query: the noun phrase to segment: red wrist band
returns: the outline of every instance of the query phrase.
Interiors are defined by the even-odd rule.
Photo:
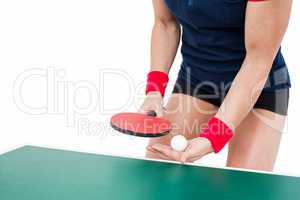
[[[148,73],[147,79],[146,94],[147,94],[150,92],[160,92],[163,97],[165,93],[165,92],[169,79],[168,74],[164,72],[158,71],[150,71],[152,72]]]
[[[209,120],[209,121],[206,128],[203,130],[199,136],[199,137],[203,137],[208,139],[211,143],[215,153],[216,153],[220,152],[223,148],[230,140],[233,136],[233,132],[231,128],[228,126],[222,121],[215,117],[214,117]]]

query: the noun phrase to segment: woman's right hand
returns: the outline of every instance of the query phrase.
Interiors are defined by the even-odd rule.
[[[157,117],[163,117],[164,115],[163,99],[162,95],[158,92],[151,92],[149,93],[148,93],[143,103],[139,109],[138,112],[140,113],[147,114],[151,111],[155,111]]]

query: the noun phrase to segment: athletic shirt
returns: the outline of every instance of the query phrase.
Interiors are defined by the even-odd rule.
[[[245,43],[245,17],[247,0],[165,0],[168,7],[171,12],[178,20],[182,28],[182,45],[181,49],[183,61],[178,77],[178,79],[186,80],[189,79],[191,85],[197,86],[199,83],[208,82],[215,83],[220,86],[220,84],[228,86],[233,80],[240,69],[244,60],[246,54]],[[279,50],[274,61],[268,80],[263,91],[273,91],[278,89],[290,87],[290,80],[285,61],[280,50]]]

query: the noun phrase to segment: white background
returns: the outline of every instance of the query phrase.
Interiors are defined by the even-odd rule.
[[[153,17],[151,1],[136,1],[62,0],[53,0],[49,1],[41,0],[11,0],[0,2],[0,103],[1,128],[0,135],[0,154],[18,145],[29,144],[79,150],[89,152],[107,152],[111,154],[143,157],[147,140],[125,136],[119,134],[109,129],[109,118],[113,113],[121,111],[134,111],[141,99],[143,90],[133,91],[130,87],[144,81],[146,74],[149,70],[149,54],[150,37],[153,21]],[[293,12],[289,28],[283,43],[283,51],[290,70],[293,86],[291,93],[289,115],[276,166],[275,172],[300,175],[299,148],[300,144],[299,121],[300,84],[298,64],[300,25],[299,1],[294,1]],[[226,159],[226,150],[218,155],[211,155],[201,160],[201,164],[223,166]],[[171,78],[174,82],[180,63],[179,55],[171,72]],[[122,77],[115,74],[121,70],[128,74],[131,84]],[[114,75],[110,73],[101,78],[100,74],[104,69],[115,70]]]

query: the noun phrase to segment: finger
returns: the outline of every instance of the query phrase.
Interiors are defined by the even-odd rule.
[[[189,157],[189,155],[188,154],[184,152],[180,158],[180,162],[182,163],[186,163],[188,161]]]
[[[155,152],[155,151],[151,146],[147,146],[146,148],[148,151]]]
[[[194,156],[196,157],[191,157],[186,160],[186,162],[192,163],[196,161],[201,159],[203,156]]]
[[[162,117],[163,115],[163,113],[158,109],[150,109],[140,108],[138,111],[138,113],[144,114],[145,115],[152,116],[152,115],[154,112],[157,117]]]
[[[159,159],[168,160],[172,160],[172,159],[159,151],[157,151],[153,149],[152,150],[148,150],[156,156],[154,157],[157,157]]]
[[[171,152],[170,151],[168,147],[168,146],[160,144],[156,144],[152,146],[152,150],[153,148],[154,150],[162,153],[169,157],[170,157]]]
[[[157,117],[161,117],[160,118],[164,116],[165,115],[165,111],[162,109],[164,108],[160,108],[156,110],[157,116]]]
[[[161,159],[165,159],[168,160],[170,159],[163,154],[162,153],[155,150],[151,148],[147,148],[148,152],[151,152],[153,154],[153,158]]]
[[[179,161],[180,161],[180,157],[181,157],[180,153],[171,149],[171,147],[164,145],[160,144],[156,144],[152,146],[153,150],[154,148],[155,150],[160,152],[166,156],[172,159],[172,160]]]
[[[183,154],[181,156],[180,160],[183,164],[184,163],[192,161],[193,162],[200,159],[205,155],[207,155],[202,152],[194,152],[194,149],[191,148],[189,151],[185,152],[183,152]]]
[[[205,145],[202,140],[196,139],[190,141],[188,147],[182,155],[181,160],[182,162],[186,162],[186,161],[191,159],[194,160],[194,158],[199,158],[199,159],[210,152],[208,149],[208,146]]]
[[[188,145],[184,151],[181,155],[180,160],[180,162],[184,163],[187,162],[187,161],[191,156],[190,157],[192,146],[193,145],[189,144]]]
[[[141,108],[139,110],[138,108],[138,113],[145,114],[147,114],[147,111],[145,109]]]
[[[150,146],[149,147],[148,145],[147,150],[153,153],[160,153],[160,152],[154,149]]]
[[[153,110],[151,110],[147,112],[147,115],[153,117],[157,117],[157,111]]]
[[[148,151],[152,153],[153,153],[154,157],[154,158],[166,160],[172,160],[170,158],[160,152],[155,150],[152,148],[147,148]]]
[[[197,152],[194,152],[194,149],[191,148],[190,151],[186,152],[183,153],[181,157],[181,162],[185,163],[186,162],[194,162],[200,159],[206,155],[210,153],[205,153],[201,151]]]
[[[152,108],[154,109],[148,109],[146,112],[147,115],[157,117],[163,117],[164,115],[164,113],[162,109],[160,108],[154,108],[156,109]]]

